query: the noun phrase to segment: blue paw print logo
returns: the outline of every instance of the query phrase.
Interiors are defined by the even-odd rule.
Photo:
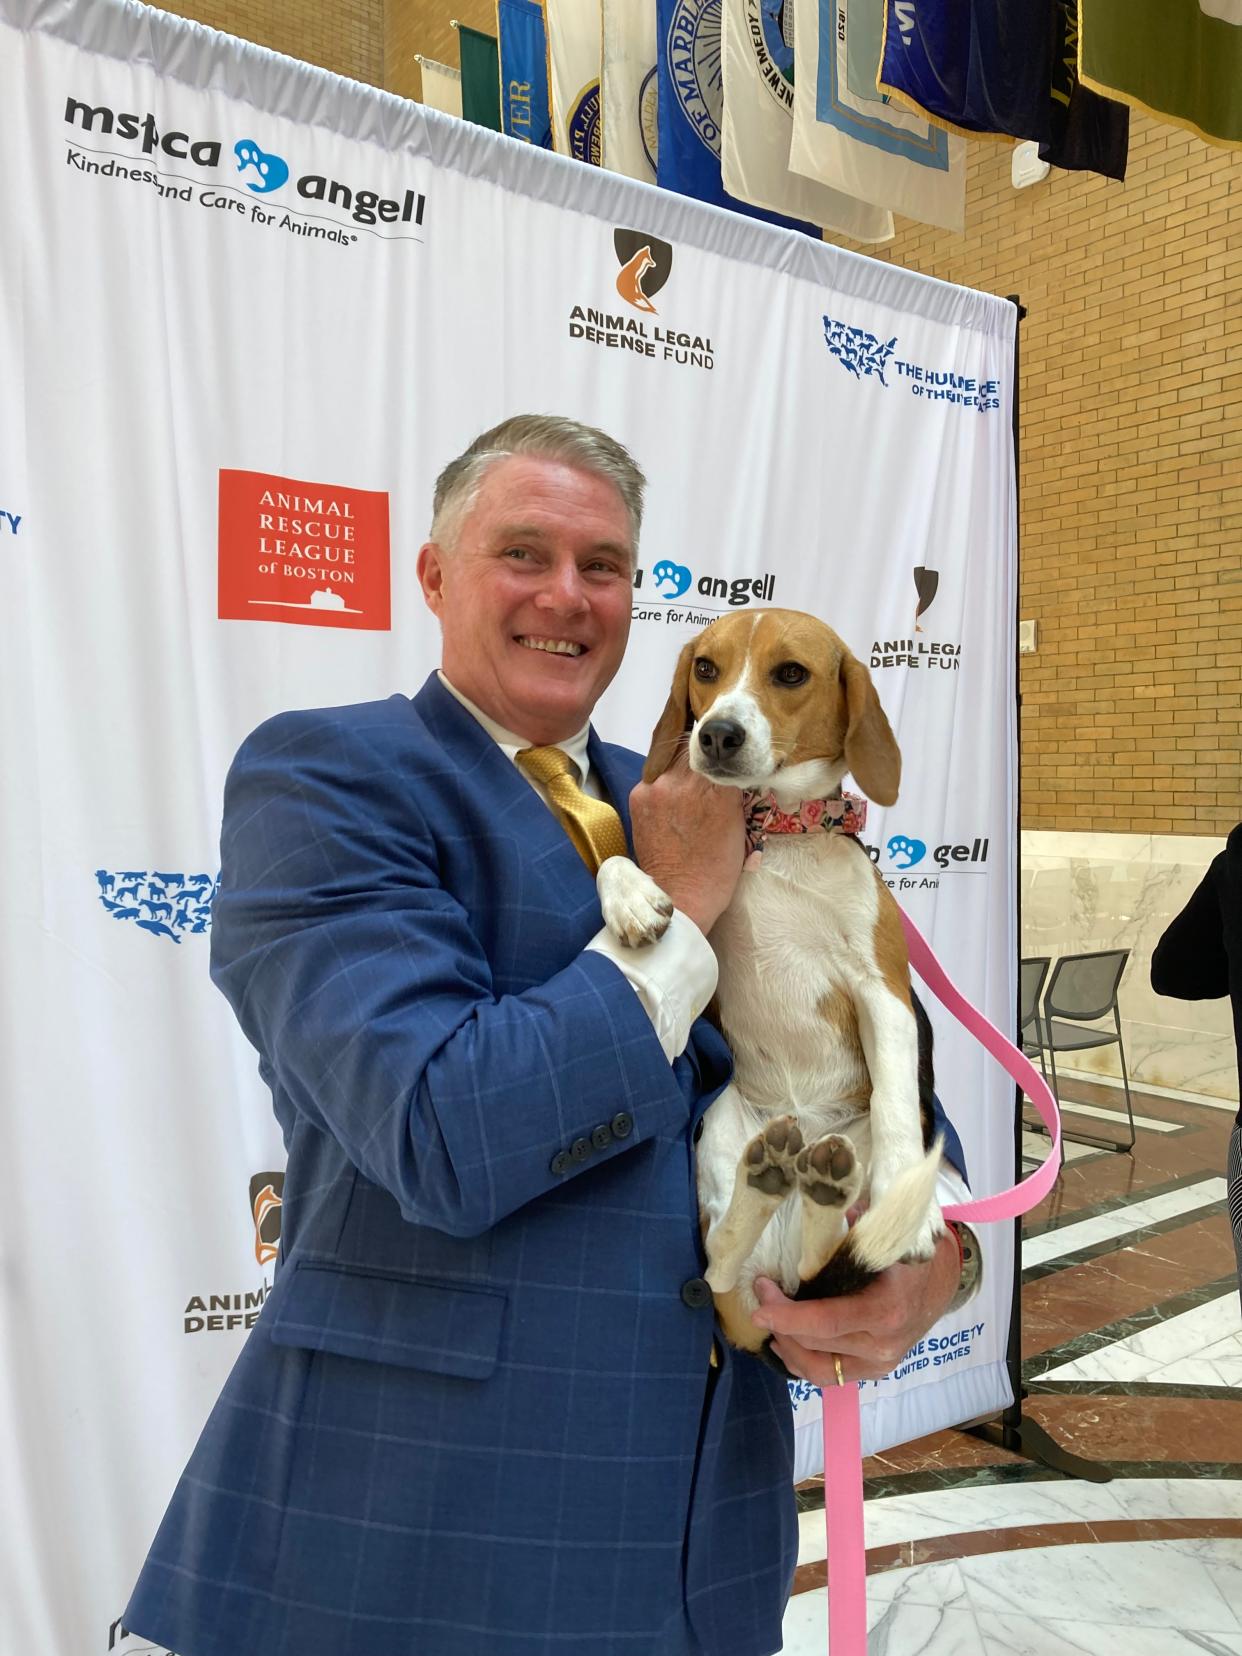
[[[268,194],[281,187],[288,180],[289,172],[287,163],[277,155],[264,152],[253,140],[245,139],[235,144],[234,151],[238,161],[238,173],[244,173],[247,167],[253,166],[258,175],[258,181],[246,178],[247,187],[256,193]]]
[[[168,939],[179,945],[184,936],[205,933],[210,925],[212,902],[219,887],[219,874],[204,872],[186,874],[176,871],[121,870],[115,871],[100,869],[95,872],[101,905],[114,920],[131,922],[153,936]]]
[[[898,869],[908,869],[920,862],[926,853],[926,844],[920,840],[896,834],[888,840],[888,852]],[[896,860],[904,857],[904,861]]]
[[[683,595],[689,588],[692,578],[692,571],[687,567],[668,560],[662,560],[653,567],[653,576],[656,587],[667,602]]]

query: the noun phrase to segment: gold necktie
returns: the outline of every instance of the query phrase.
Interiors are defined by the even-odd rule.
[[[544,787],[554,812],[589,869],[594,873],[606,859],[614,855],[625,856],[629,854],[621,819],[611,805],[586,794],[576,781],[574,761],[560,748],[550,746],[524,749],[516,753],[516,760],[526,773]]]

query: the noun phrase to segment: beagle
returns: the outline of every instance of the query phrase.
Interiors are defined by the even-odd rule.
[[[649,782],[666,770],[689,736],[689,768],[713,782],[751,794],[747,821],[775,819],[779,828],[751,859],[710,937],[720,965],[714,1013],[735,1055],[735,1078],[706,1113],[697,1158],[698,1197],[718,1318],[727,1339],[781,1367],[766,1334],[752,1323],[754,1277],[766,1274],[793,1297],[815,1298],[857,1290],[898,1259],[929,1257],[945,1227],[934,1192],[942,1145],[931,1142],[931,1030],[912,992],[900,912],[869,857],[847,831],[865,804],[840,796],[847,770],[871,799],[886,806],[897,799],[901,756],[867,670],[829,627],[805,613],[772,609],[725,615],[683,648],[643,774]],[[605,924],[629,946],[653,940],[667,929],[670,904],[655,882],[626,857],[604,862],[597,877]],[[846,1211],[862,1200],[867,1209],[851,1229]]]

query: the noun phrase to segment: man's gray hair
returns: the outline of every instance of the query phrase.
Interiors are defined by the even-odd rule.
[[[435,483],[431,540],[450,551],[479,492],[485,472],[498,461],[516,455],[557,461],[595,475],[613,484],[627,507],[631,523],[632,554],[636,557],[643,510],[645,475],[623,445],[599,429],[563,416],[526,414],[511,417],[477,437],[461,455],[446,466]]]

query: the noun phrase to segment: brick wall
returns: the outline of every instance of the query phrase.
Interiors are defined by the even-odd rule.
[[[1189,134],[1135,114],[1126,183],[1054,171],[1044,184],[1013,190],[1009,145],[970,143],[966,236],[907,225],[877,256],[938,277],[1004,295],[1017,292],[1030,312],[1021,329],[1021,615],[1039,622],[1039,652],[1021,658],[1023,823],[1030,829],[1213,834],[1242,820],[1242,156],[1212,148]]]
[[[1136,113],[1126,183],[1054,171],[1047,182],[1018,192],[1011,187],[1009,144],[970,143],[967,230],[963,238],[907,224],[877,257],[990,292],[1020,294],[1030,313],[1022,329],[1022,616],[1039,622],[1039,652],[1021,659],[1023,818],[1029,829],[1213,834],[1242,819],[1242,271],[1242,158]],[[493,0],[191,0],[171,10],[409,97],[421,92],[416,53],[458,63],[451,18],[494,31]]]

